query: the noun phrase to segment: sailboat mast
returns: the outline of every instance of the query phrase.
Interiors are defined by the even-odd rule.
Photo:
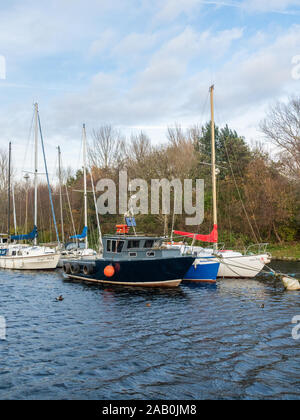
[[[213,205],[213,221],[214,227],[217,226],[217,201],[216,180],[216,166],[215,145],[215,132],[214,111],[214,85],[212,85],[209,90],[210,90],[211,113],[211,148],[212,170],[212,183]],[[217,247],[217,244],[214,244],[214,248],[216,251]]]
[[[13,209],[14,225],[15,236],[16,234],[17,236],[17,228],[16,211],[15,198],[14,187],[14,183],[12,186],[12,193]]]
[[[34,181],[34,226],[37,226],[37,205],[38,175],[38,104],[36,103],[34,104],[35,110],[35,160]],[[34,245],[37,245],[37,237],[35,237],[34,240]]]
[[[11,187],[11,141],[9,144],[9,153],[8,172],[8,209],[7,222],[8,238],[10,238],[10,199],[11,191],[10,193]]]
[[[91,178],[92,189],[94,201],[95,210],[96,214],[96,220],[97,222],[98,234],[99,248],[100,254],[103,250],[103,246],[101,229],[100,225],[99,214],[98,214],[96,198],[94,182],[91,168],[90,170],[90,174]]]
[[[58,159],[59,177],[59,183],[60,201],[60,207],[61,225],[62,240],[63,244],[65,242],[64,235],[64,229],[63,212],[62,193],[62,185],[61,166],[61,150],[59,145],[58,147]]]
[[[86,228],[88,224],[87,209],[87,175],[86,171],[87,161],[87,154],[86,135],[86,128],[84,123],[83,126],[83,162],[84,182],[84,220],[85,226]],[[85,240],[85,248],[88,249],[88,235],[86,235]]]

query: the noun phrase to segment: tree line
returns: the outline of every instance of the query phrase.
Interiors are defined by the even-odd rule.
[[[243,245],[253,242],[276,242],[295,241],[300,239],[300,97],[293,97],[286,103],[279,102],[271,108],[259,126],[267,141],[274,146],[272,155],[266,152],[263,144],[250,145],[234,129],[227,126],[215,127],[218,204],[218,221],[220,241],[231,245]],[[170,233],[173,226],[179,230],[187,230],[207,234],[212,228],[211,155],[211,127],[210,122],[202,126],[195,125],[184,131],[178,124],[168,128],[164,144],[153,145],[149,137],[142,132],[127,139],[120,131],[110,125],[104,125],[92,131],[92,141],[89,147],[89,163],[94,179],[107,178],[113,179],[118,187],[119,171],[126,169],[130,179],[140,178],[145,180],[150,184],[152,179],[205,179],[205,216],[204,221],[200,226],[188,227],[184,225],[185,215],[137,215],[138,231],[156,234]],[[64,227],[66,238],[74,233],[74,226],[78,233],[83,227],[83,170],[81,169],[74,173],[69,168],[64,174],[63,203]],[[31,181],[20,180],[14,183],[14,193],[18,234],[29,230],[33,227],[33,186]],[[38,222],[41,240],[45,242],[55,240],[55,233],[51,213],[47,184],[39,184]],[[7,225],[5,215],[7,211],[7,152],[0,149],[0,190],[1,230],[6,233]],[[93,197],[89,192],[88,197],[90,236],[90,242],[96,243],[96,221]],[[100,220],[103,233],[113,232],[115,224],[122,222],[122,215],[104,215]],[[51,187],[53,194],[56,218],[60,230],[59,191],[57,183]],[[88,190],[91,191],[91,178],[88,174]],[[13,218],[11,214],[11,228],[13,232]]]

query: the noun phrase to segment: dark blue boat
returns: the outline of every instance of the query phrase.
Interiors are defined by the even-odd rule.
[[[81,280],[93,283],[112,284],[118,285],[150,287],[175,287],[179,285],[195,259],[195,256],[189,255],[182,255],[179,249],[167,249],[163,244],[164,238],[160,237],[154,237],[130,235],[125,234],[107,235],[103,237],[103,257],[92,260],[67,260],[63,261],[63,269],[68,278],[76,280]]]

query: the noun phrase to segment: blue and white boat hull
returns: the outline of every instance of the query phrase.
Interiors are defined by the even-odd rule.
[[[208,258],[197,258],[191,266],[185,276],[183,280],[187,282],[196,282],[215,283],[216,281],[219,269],[220,263],[212,259]]]

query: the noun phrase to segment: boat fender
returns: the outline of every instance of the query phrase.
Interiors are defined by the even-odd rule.
[[[298,280],[287,276],[282,276],[282,281],[284,286],[286,290],[295,291],[300,290],[300,284]]]
[[[71,272],[71,268],[70,263],[65,263],[63,266],[63,270],[65,274],[70,274]]]
[[[94,269],[93,265],[89,264],[87,264],[83,266],[83,272],[85,275],[89,275],[93,274],[94,270]]]
[[[104,270],[104,274],[107,278],[108,276],[109,278],[114,276],[115,272],[115,270],[113,266],[111,265],[109,265],[105,267]]]
[[[80,272],[80,268],[79,264],[75,263],[72,263],[70,267],[72,275],[73,274],[78,274]]]

